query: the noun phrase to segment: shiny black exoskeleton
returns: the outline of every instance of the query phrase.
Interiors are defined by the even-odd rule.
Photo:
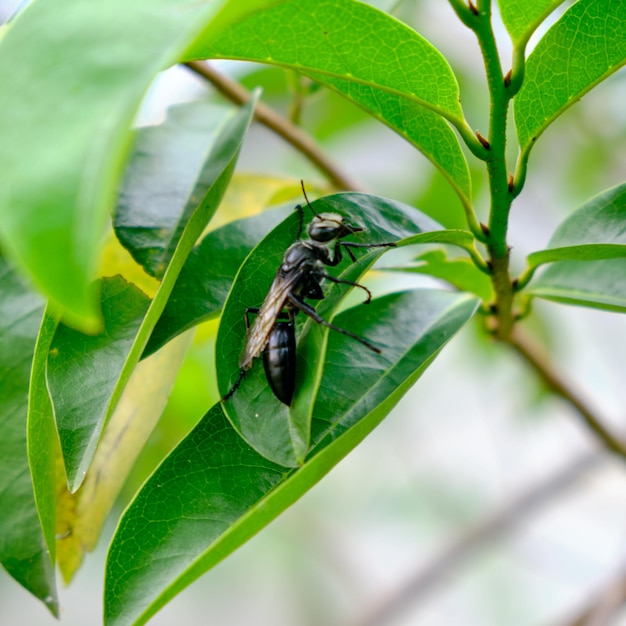
[[[268,341],[263,353],[264,368],[268,382],[274,394],[280,401],[289,406],[291,402],[295,388],[296,356],[296,341],[294,320],[276,322],[270,333]]]
[[[376,353],[380,353],[379,349],[364,339],[323,319],[305,299],[319,300],[324,298],[322,283],[325,278],[337,284],[344,284],[361,288],[368,294],[365,303],[370,303],[371,294],[367,288],[357,283],[336,278],[325,271],[324,266],[336,267],[342,260],[343,247],[354,262],[356,259],[351,248],[391,247],[396,243],[369,244],[341,241],[348,235],[363,231],[362,227],[350,224],[340,215],[333,213],[316,214],[306,199],[314,215],[307,229],[308,238],[298,240],[288,248],[261,308],[248,308],[245,312],[246,325],[248,329],[247,342],[240,359],[240,372],[231,389],[221,400],[226,401],[233,395],[253,361],[263,353],[266,376],[276,398],[290,406],[295,384],[295,336],[294,319],[297,312],[301,311],[318,323],[355,339]],[[251,312],[257,314],[254,323],[249,329],[248,316]],[[301,223],[300,232],[302,228],[303,209],[299,205]]]

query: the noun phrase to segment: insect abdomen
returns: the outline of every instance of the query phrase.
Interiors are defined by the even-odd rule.
[[[277,398],[286,405],[290,405],[293,396],[295,385],[296,351],[295,331],[293,322],[277,322],[272,329],[267,345],[263,353],[263,359],[266,376],[272,390]]]

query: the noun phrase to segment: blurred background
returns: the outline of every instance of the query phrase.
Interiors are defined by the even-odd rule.
[[[250,542],[183,592],[151,620],[150,624],[293,626],[335,625],[494,626],[574,626],[584,610],[626,577],[626,463],[601,450],[568,405],[549,395],[516,355],[491,342],[474,323],[452,341],[382,425],[306,496]],[[282,70],[241,63],[219,63],[215,67],[249,87],[263,86],[263,102],[286,115],[293,114],[340,168],[367,191],[415,205],[448,226],[462,225],[462,207],[435,168],[398,136],[331,92],[311,86]],[[531,157],[526,187],[514,205],[510,230],[514,266],[521,271],[526,253],[545,247],[555,226],[588,198],[626,179],[626,76],[622,70],[558,119],[539,141]],[[608,425],[622,433],[626,431],[626,320],[625,316],[538,301],[528,323],[554,354],[558,368]],[[190,430],[217,397],[213,372],[215,323],[208,323],[198,331],[167,408],[118,503],[115,519],[156,463]],[[375,2],[418,30],[448,58],[460,82],[463,107],[472,127],[485,130],[488,107],[482,63],[473,35],[459,23],[448,3],[437,0],[411,0],[395,3]],[[296,184],[301,177],[308,185],[324,188],[325,180],[306,159],[268,130],[255,124],[247,138],[227,206],[257,189]],[[64,626],[100,623],[106,547],[116,526],[113,518],[94,553],[88,557],[70,587],[59,589]],[[212,88],[185,68],[173,68],[158,76],[137,117],[137,125],[158,124],[171,104],[203,98],[221,99]],[[0,575],[0,625],[48,626],[56,622],[43,607],[2,571]],[[471,158],[477,209],[484,220],[487,201],[482,168]],[[434,284],[428,278],[398,276],[394,286]],[[0,0],[0,20],[5,21],[19,3]],[[626,609],[597,624],[626,625]],[[504,31],[499,29],[504,66],[510,56]],[[370,285],[382,283],[374,273]]]

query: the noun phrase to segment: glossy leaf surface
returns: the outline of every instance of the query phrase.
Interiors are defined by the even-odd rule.
[[[519,141],[523,152],[528,152],[537,138],[551,122],[596,85],[626,63],[626,47],[624,7],[620,0],[579,0],[553,25],[528,57],[524,83],[514,102],[515,120]]]
[[[374,7],[349,0],[256,0],[245,4],[230,2],[212,21],[186,54],[187,58],[235,58],[281,65],[302,71],[309,70],[367,85],[376,86],[404,95],[450,118],[462,118],[458,96],[458,85],[447,60],[423,37],[399,21]]]
[[[237,430],[255,449],[274,461],[287,466],[297,466],[307,453],[312,408],[320,375],[323,351],[327,333],[306,323],[299,336],[296,390],[291,410],[274,396],[266,381],[263,365],[258,358],[244,377],[240,387],[226,404],[226,412]],[[244,347],[246,334],[244,316],[245,308],[261,306],[285,252],[298,236],[299,217],[297,212],[277,228],[255,248],[242,267],[225,306],[216,345],[218,385],[222,396],[228,392],[239,375],[239,358]],[[413,208],[393,201],[364,194],[347,193],[326,196],[312,203],[315,212],[335,212],[363,225],[366,232],[353,240],[364,243],[380,243],[397,242],[424,231],[441,230],[439,225]],[[336,268],[329,268],[332,275],[342,280],[356,281],[387,248],[374,248],[354,251],[359,260],[353,264],[348,257]],[[332,318],[332,312],[347,292],[346,285],[325,286],[325,297],[317,307],[317,313],[329,322]],[[305,229],[310,217],[308,210],[305,214]],[[369,315],[368,309],[363,308],[363,315]]]
[[[568,217],[556,230],[550,241],[548,249],[531,253],[528,258],[529,266],[535,267],[541,264],[561,260],[583,260],[592,261],[626,256],[626,184],[622,184],[595,197]]]
[[[362,108],[371,115],[385,124],[414,146],[440,170],[465,205],[471,204],[471,180],[468,163],[461,148],[457,135],[442,116],[402,95],[385,91],[374,86],[360,84],[308,71],[309,76],[335,90]]]
[[[59,321],[47,310],[43,317],[36,344],[31,372],[28,406],[27,433],[27,449],[36,505],[51,563],[56,563],[57,511],[56,497],[59,476],[63,476],[62,458],[46,376],[47,356]]]
[[[162,277],[191,215],[205,197],[208,187],[214,180],[215,158],[211,158],[211,151],[225,125],[235,112],[234,108],[201,101],[169,108],[164,124],[139,129],[126,173],[114,218],[114,226],[116,234],[124,246],[151,276]]]
[[[535,280],[531,283],[527,291],[531,295],[559,302],[619,312],[626,312],[626,258],[613,259],[589,262],[573,261],[564,261],[555,263],[549,267]]]
[[[58,614],[54,569],[49,555],[36,508],[27,454],[27,418],[29,383],[32,360],[44,306],[41,298],[26,287],[6,261],[0,256],[0,378],[2,392],[0,396],[0,427],[2,434],[0,438],[0,561],[7,572],[36,597],[43,601],[54,615]]]
[[[55,337],[49,359],[48,377],[67,474],[70,491],[74,491],[80,486],[92,458],[104,424],[113,411],[163,309],[184,263],[198,238],[221,201],[233,171],[241,145],[249,124],[256,99],[254,97],[220,128],[207,160],[211,165],[201,166],[204,197],[197,198],[198,204],[193,214],[186,213],[187,220],[157,293],[151,301],[138,289],[120,278],[103,279],[102,304],[106,330],[98,335],[88,336],[61,325]],[[145,204],[150,204],[150,186],[146,186]],[[137,223],[143,224],[141,211]],[[127,228],[131,218],[127,216],[125,221]]]
[[[555,8],[562,4],[564,0],[498,0],[498,5],[501,17],[514,43],[526,42],[537,27]]]
[[[175,63],[189,41],[209,21],[221,2],[198,3],[191,0],[166,0],[87,2],[80,0],[66,0],[61,11],[55,3],[33,2],[13,21],[0,42],[0,82],[3,94],[0,104],[0,169],[6,182],[0,193],[0,234],[4,246],[52,301],[80,328],[94,330],[98,326],[97,295],[89,290],[95,275],[103,227],[113,202],[131,139],[129,127],[146,90],[156,73]]]
[[[476,295],[484,301],[490,301],[493,297],[493,292],[491,282],[488,276],[477,268],[471,260],[466,258],[448,258],[445,252],[440,250],[433,250],[420,255],[415,260],[415,264],[394,268],[383,268],[387,271],[398,271],[415,273],[427,275],[444,280],[461,291],[465,291]]]
[[[134,371],[114,412],[105,430],[81,488],[75,494],[63,493],[57,497],[61,500],[58,524],[59,539],[57,553],[57,561],[65,582],[69,582],[82,562],[84,554],[95,548],[108,515],[137,458],[143,449],[162,413],[192,336],[180,337],[154,356],[141,362]]]
[[[447,342],[473,315],[478,302],[473,298],[447,292],[425,290],[392,294],[375,300],[371,304],[371,315],[363,316],[359,305],[338,315],[335,322],[353,328],[385,346],[383,355],[367,355],[368,368],[363,367],[363,352],[354,349],[350,339],[335,333],[329,337],[328,359],[313,421],[315,450],[299,470],[289,469],[273,463],[254,451],[240,438],[222,412],[221,405],[214,406],[192,432],[164,462],[144,486],[121,520],[110,549],[106,576],[105,619],[107,626],[121,626],[144,623],[170,599],[261,529],[309,489],[372,431]],[[341,397],[337,397],[337,385],[342,387]],[[394,330],[403,327],[402,334]]]
[[[336,90],[385,123],[417,147],[441,170],[466,204],[472,195],[468,166],[455,133],[440,116],[464,124],[457,81],[446,59],[420,35],[391,16],[367,4],[345,0],[324,1],[314,0],[257,0],[253,2],[228,4],[187,52],[187,59],[233,58],[277,65],[297,70]]]
[[[118,386],[120,375],[126,363],[151,301],[139,290],[120,277],[103,279],[101,288],[104,331],[96,335],[87,335],[63,325],[59,326],[52,342],[48,362],[47,376],[70,490],[74,491],[82,481],[93,455],[109,410],[111,399]]]

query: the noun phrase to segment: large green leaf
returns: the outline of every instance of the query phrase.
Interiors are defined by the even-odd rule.
[[[318,74],[377,87],[405,96],[452,119],[462,119],[457,82],[446,59],[423,37],[401,22],[374,7],[351,0],[254,0],[246,3],[230,2],[212,21],[186,53],[186,59],[219,58],[234,58],[280,65],[301,71],[313,71]]]
[[[567,218],[557,229],[550,240],[548,249],[531,253],[528,258],[530,268],[546,263],[563,260],[583,260],[592,261],[626,256],[626,184],[621,184],[593,198]]]
[[[75,491],[80,485],[89,466],[105,422],[112,413],[133,370],[142,354],[151,333],[163,310],[182,267],[198,238],[221,201],[231,176],[252,115],[256,96],[233,116],[214,138],[213,146],[207,159],[212,164],[200,168],[203,196],[196,198],[196,210],[191,214],[185,209],[187,219],[157,293],[151,301],[135,287],[118,278],[103,279],[102,302],[105,330],[97,335],[85,335],[64,325],[59,326],[49,358],[48,376],[68,479],[69,491]],[[144,202],[148,205],[151,199],[151,186],[145,186]],[[181,210],[177,211],[168,206],[164,209],[167,214],[180,216]],[[138,210],[137,220],[140,227],[144,224],[142,211]],[[162,189],[155,177],[154,188],[158,193]],[[131,217],[127,215],[125,220],[126,228],[130,228]],[[160,171],[157,167],[153,173],[157,178]],[[181,228],[178,216],[176,230]],[[188,206],[185,198],[183,206]]]
[[[327,334],[323,328],[314,328],[306,323],[299,337],[297,389],[291,409],[276,399],[266,382],[262,363],[258,362],[246,373],[240,387],[226,404],[225,411],[238,431],[259,452],[278,463],[288,466],[298,466],[307,452],[312,407],[321,371],[323,347]],[[239,359],[245,340],[244,310],[249,307],[261,306],[285,252],[298,235],[299,216],[295,214],[278,227],[255,248],[241,268],[224,309],[216,346],[218,386],[223,396],[228,392],[239,375]],[[311,205],[316,212],[332,211],[361,222],[366,229],[359,241],[370,243],[399,242],[419,232],[441,230],[439,225],[413,208],[394,201],[364,194],[345,193],[322,197]],[[374,248],[368,251],[357,251],[358,263],[352,263],[348,257],[330,273],[343,280],[356,281],[386,248]],[[346,286],[333,285],[327,289],[326,297],[317,306],[318,313],[329,322],[333,311],[347,292]],[[362,315],[370,315],[364,307]],[[306,222],[311,218],[307,209]]]
[[[0,386],[2,390],[0,397],[0,513],[0,561],[7,572],[34,595],[45,603],[52,613],[58,616],[58,607],[54,571],[36,508],[27,454],[27,417],[29,382],[34,349],[44,306],[41,298],[26,287],[4,259],[0,255]]]
[[[213,153],[222,132],[235,113],[232,106],[220,106],[204,100],[169,108],[164,124],[139,129],[124,180],[114,217],[113,225],[118,238],[150,275],[161,279],[190,217],[206,194],[208,187],[216,179],[214,167],[222,165]]]
[[[32,2],[10,25],[0,43],[0,82],[3,96],[0,100],[0,167],[4,180],[0,194],[0,234],[4,247],[52,301],[81,327],[93,329],[98,322],[97,295],[88,288],[95,275],[103,226],[113,202],[131,138],[128,127],[152,79],[160,71],[176,62],[188,43],[220,7],[223,1],[163,0],[89,2],[66,0],[61,11],[55,2]]]
[[[417,256],[415,264],[393,267],[381,268],[388,271],[408,272],[427,275],[444,280],[458,289],[472,293],[480,297],[483,301],[488,302],[493,299],[493,290],[491,281],[487,274],[478,269],[470,259],[464,258],[457,258],[449,259],[444,250],[432,250]]]
[[[105,421],[112,409],[112,397],[122,392],[118,388],[127,382],[120,379],[150,304],[149,298],[132,284],[126,282],[121,276],[102,279],[101,293],[104,330],[96,335],[87,335],[62,324],[58,327],[52,342],[48,358],[47,377],[70,490],[74,491],[81,483],[93,456]]]
[[[471,179],[468,165],[457,136],[450,126],[440,115],[402,95],[379,89],[374,86],[366,85],[319,74],[308,72],[311,77],[335,90],[361,107],[370,114],[388,126],[423,153],[442,173],[461,199],[465,208],[471,205]]]
[[[36,505],[50,558],[52,565],[56,560],[57,514],[57,496],[58,477],[63,474],[62,459],[54,417],[53,409],[46,378],[47,357],[58,322],[50,312],[46,310],[42,320],[35,348],[31,373],[28,406],[27,435],[28,456]]]
[[[58,542],[57,561],[64,580],[69,581],[81,564],[84,554],[94,549],[108,515],[137,458],[143,449],[168,400],[173,384],[193,335],[187,334],[168,344],[165,349],[140,363],[135,369],[105,430],[81,488],[74,494],[64,493],[59,497],[61,501],[58,523],[58,532],[61,537]]]
[[[555,263],[546,269],[537,279],[532,282],[527,291],[530,295],[564,303],[584,306],[619,312],[626,312],[626,258],[620,258],[593,262],[571,261],[563,261]]]
[[[299,71],[336,90],[385,123],[417,147],[441,170],[463,200],[465,206],[469,206],[471,193],[468,167],[456,135],[440,115],[460,128],[467,129],[460,106],[458,84],[446,59],[418,33],[389,15],[367,4],[350,0],[257,0],[244,3],[230,2],[187,52],[186,59],[232,58],[278,65]]]
[[[163,312],[151,335],[143,356],[147,356],[153,353],[174,337],[200,323],[216,317],[222,308],[239,267],[252,248],[280,221],[285,218],[292,209],[286,207],[265,212],[260,215],[232,222],[206,235],[200,244],[192,250],[178,278]]]
[[[329,339],[328,359],[313,421],[315,451],[299,469],[292,470],[273,463],[251,449],[238,435],[223,414],[220,405],[214,406],[192,432],[162,464],[144,486],[121,520],[109,551],[105,584],[105,623],[109,626],[143,624],[174,596],[256,533],[315,484],[351,450],[369,434],[420,375],[440,350],[474,313],[478,302],[473,298],[447,292],[423,290],[389,295],[371,302],[371,315],[363,316],[359,306],[338,315],[335,322],[353,328],[385,346],[382,355],[364,355],[349,338],[335,333]]]
[[[498,0],[498,5],[502,19],[515,45],[527,42],[530,37],[537,27],[555,8],[562,4],[564,0]]]
[[[626,38],[624,34],[626,19],[622,0],[578,0],[548,31],[528,58],[524,83],[515,100],[515,122],[522,152],[528,153],[535,141],[551,122],[596,85],[626,63]]]

